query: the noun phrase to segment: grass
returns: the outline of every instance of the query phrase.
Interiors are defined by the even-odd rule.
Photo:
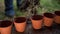
[[[60,4],[58,4],[56,0],[41,0],[40,3],[42,7],[42,10],[41,8],[37,8],[38,14],[43,14],[45,12],[51,12],[52,13],[57,10],[60,10]],[[0,0],[0,20],[4,19],[5,18],[4,13],[4,0]],[[16,0],[14,0],[14,4],[13,2],[14,6],[14,9],[16,13],[16,16],[24,16],[29,15],[25,12],[24,14],[24,12],[20,12],[20,10],[17,10],[16,4]]]

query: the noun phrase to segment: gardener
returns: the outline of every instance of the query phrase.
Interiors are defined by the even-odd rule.
[[[8,17],[13,17],[15,14],[13,7],[13,0],[4,0],[5,4],[5,15]],[[17,0],[17,7],[19,7],[20,3],[21,0]]]

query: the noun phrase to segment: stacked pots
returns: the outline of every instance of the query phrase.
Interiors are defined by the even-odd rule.
[[[54,15],[55,13],[55,15],[54,19],[55,23],[60,24],[60,11],[55,11]]]
[[[0,30],[1,34],[11,34],[12,22],[7,20],[3,20],[5,21],[1,21],[0,24]]]
[[[16,19],[15,17],[14,24],[17,32],[24,32],[25,31],[26,23],[26,18],[24,17],[17,17]]]
[[[33,15],[31,18],[33,28],[36,29],[41,29],[42,27],[43,16],[39,15]]]
[[[51,13],[44,13],[44,19],[43,17],[44,21],[44,26],[51,27],[53,23],[53,21],[54,15]]]

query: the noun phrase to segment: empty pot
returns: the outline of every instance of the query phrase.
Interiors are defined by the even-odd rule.
[[[41,29],[42,27],[43,16],[39,15],[33,15],[31,18],[32,23],[32,27],[35,29]]]
[[[7,20],[3,20],[5,21],[1,21],[0,25],[0,29],[1,31],[0,30],[1,34],[11,34],[12,22]]]
[[[26,18],[24,17],[18,17],[14,19],[16,20],[14,22],[16,30],[18,32],[24,32],[25,31],[26,23]]]
[[[60,11],[55,11],[55,15],[54,19],[55,23],[60,24]]]
[[[50,27],[50,25],[51,27],[53,23],[53,19],[54,15],[51,13],[44,13],[44,19],[43,17],[44,21],[44,26]]]

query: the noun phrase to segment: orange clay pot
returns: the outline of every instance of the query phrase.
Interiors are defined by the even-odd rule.
[[[24,32],[25,31],[26,23],[26,18],[24,17],[17,17],[19,18],[15,18],[14,24],[15,24],[16,31],[20,32]]]
[[[44,26],[50,27],[50,25],[51,27],[53,23],[53,19],[54,15],[51,13],[44,13],[44,19],[43,17],[44,21]]]
[[[11,34],[12,22],[7,20],[3,21],[1,21],[0,28],[1,32],[0,30],[1,34]]]
[[[60,24],[60,11],[55,11],[55,15],[54,19],[55,23]]]
[[[43,16],[39,15],[33,15],[31,18],[33,28],[36,29],[41,29],[42,27]]]

